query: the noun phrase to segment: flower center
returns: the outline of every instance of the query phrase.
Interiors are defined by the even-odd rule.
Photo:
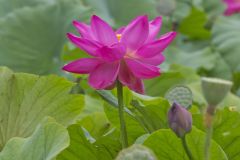
[[[128,58],[136,58],[136,55],[134,51],[127,50],[125,56],[123,57]],[[123,34],[116,34],[116,36],[119,42],[120,42],[122,35]]]
[[[122,34],[116,34],[116,36],[119,42],[121,39]]]

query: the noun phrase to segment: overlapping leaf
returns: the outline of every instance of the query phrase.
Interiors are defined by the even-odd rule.
[[[239,112],[233,111],[235,107],[230,107],[222,110],[218,110],[215,117],[213,129],[213,139],[220,145],[227,155],[229,159],[230,160],[238,160],[240,157],[240,152],[237,146],[239,146],[240,144],[240,138],[239,134],[240,126],[240,116]],[[193,121],[196,126],[204,131],[203,118],[200,114],[196,114],[194,115],[193,116]]]
[[[71,125],[68,129],[68,130],[70,137],[70,146],[67,148],[61,153],[59,155],[56,160],[70,160],[68,159],[75,160],[80,160],[78,159],[85,160],[90,160],[88,159],[95,160],[109,160],[113,159],[116,155],[121,146],[118,138],[119,134],[115,135],[115,133],[114,132],[107,135],[101,138],[94,142],[90,142],[88,138],[87,140],[86,133],[81,126],[77,124],[73,125]]]
[[[145,140],[144,145],[152,149],[159,160],[171,160],[175,159],[188,160],[188,158],[182,146],[181,141],[171,130],[166,129],[162,129],[155,132],[151,135]],[[191,132],[191,133],[186,136],[187,143],[194,157],[194,159],[200,160],[204,159],[203,154],[204,143],[205,135],[203,132],[195,128],[193,128]],[[210,159],[213,160],[227,160],[227,158],[224,152],[221,148],[216,142],[212,141],[212,144],[210,149],[211,155]]]
[[[57,123],[53,120],[53,119],[49,118],[44,120],[44,122],[39,125],[31,136],[27,138],[18,138],[16,137],[10,140],[6,145],[0,154],[0,159],[3,160],[52,160],[65,148],[69,145],[69,136],[66,128],[65,127]]]
[[[79,115],[84,104],[83,97],[79,95],[70,95],[69,92],[74,84],[62,78],[55,76],[46,76],[40,77],[36,75],[21,73],[14,73],[10,70],[6,68],[0,68],[0,115],[1,119],[0,128],[0,148],[3,148],[7,141],[13,137],[27,137],[31,135],[35,129],[38,124],[42,121],[44,117],[49,116],[53,117],[60,123],[66,126],[76,121],[76,120]]]

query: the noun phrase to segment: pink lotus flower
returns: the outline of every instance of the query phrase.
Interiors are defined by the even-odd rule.
[[[223,1],[227,4],[227,8],[224,13],[225,16],[229,16],[235,13],[239,13],[240,11],[240,0],[225,0]]]
[[[148,16],[140,16],[135,19],[128,25],[119,29],[115,32],[105,21],[94,15],[91,19],[91,24],[89,25],[76,21],[72,22],[82,37],[79,37],[69,33],[67,35],[71,42],[81,49],[87,52],[93,58],[83,58],[72,62],[64,66],[63,70],[74,73],[85,74],[89,74],[89,84],[96,89],[106,89],[114,86],[117,79],[124,85],[128,87],[132,90],[139,93],[144,93],[143,79],[150,79],[160,75],[160,69],[157,67],[164,61],[164,57],[162,53],[167,46],[172,42],[176,35],[176,32],[170,32],[162,36],[158,39],[156,38],[161,26],[161,17],[158,17],[148,23]]]

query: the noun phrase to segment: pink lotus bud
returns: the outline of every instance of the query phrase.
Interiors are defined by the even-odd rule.
[[[175,103],[174,102],[168,113],[168,115],[169,127],[175,132],[178,137],[183,137],[185,134],[190,132],[192,127],[192,117],[190,113],[185,108],[180,106],[179,104]]]

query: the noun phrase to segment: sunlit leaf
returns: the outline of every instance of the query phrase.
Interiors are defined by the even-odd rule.
[[[65,148],[69,145],[69,136],[67,131],[64,126],[61,125],[57,123],[56,123],[53,119],[49,118],[44,120],[44,122],[37,126],[36,130],[33,133],[30,137],[26,138],[19,138],[15,137],[10,140],[6,145],[0,154],[0,159],[3,160],[52,160]]]
[[[240,149],[239,151],[238,147],[240,144],[240,138],[239,134],[240,126],[240,113],[235,111],[233,106],[229,107],[222,110],[218,110],[216,114],[214,119],[213,132],[213,139],[220,145],[227,155],[229,159],[230,160],[238,160],[240,157]],[[203,130],[204,130],[203,120],[203,116],[196,114],[197,115],[193,115],[193,119],[194,125]]]
[[[188,158],[181,143],[181,140],[175,134],[175,133],[170,130],[166,129],[162,129],[157,131],[152,134],[145,140],[144,145],[152,149],[159,160],[170,160],[177,159],[188,160]],[[187,134],[186,137],[187,144],[191,151],[194,158],[195,159],[200,160],[204,159],[203,154],[204,143],[205,138],[205,134],[201,131],[193,127],[191,133]],[[223,150],[222,149],[216,142],[212,141],[212,144],[210,149],[211,155],[210,159],[213,160],[227,160],[227,158]]]
[[[0,148],[3,148],[7,141],[13,137],[26,137],[31,135],[35,129],[38,124],[42,121],[44,117],[49,116],[53,117],[58,122],[66,126],[70,124],[75,122],[79,115],[84,104],[84,100],[82,96],[78,95],[70,95],[69,92],[73,84],[63,78],[51,75],[52,76],[43,76],[41,77],[36,75],[21,73],[14,73],[10,70],[6,68],[0,68],[0,115],[1,119],[0,128],[1,128],[0,133],[1,137],[0,142]]]
[[[134,142],[137,138],[139,136],[145,133],[146,133],[143,127],[137,120],[133,115],[129,115],[129,114],[125,112],[124,114],[125,118],[127,131],[128,136],[129,140],[128,138],[130,144]],[[105,108],[105,112],[109,121],[117,128],[120,129],[120,125],[118,113],[118,109],[112,107],[107,104],[106,104],[104,108]]]
[[[82,160],[87,160],[91,159],[92,160],[112,160],[116,155],[121,146],[117,135],[113,132],[100,138],[94,142],[90,142],[86,137],[85,133],[83,129],[80,125],[76,124],[69,127],[68,126],[68,130],[70,137],[70,146],[67,148],[61,153],[59,155],[56,160],[67,160],[71,159],[72,160],[77,160],[81,159]]]

